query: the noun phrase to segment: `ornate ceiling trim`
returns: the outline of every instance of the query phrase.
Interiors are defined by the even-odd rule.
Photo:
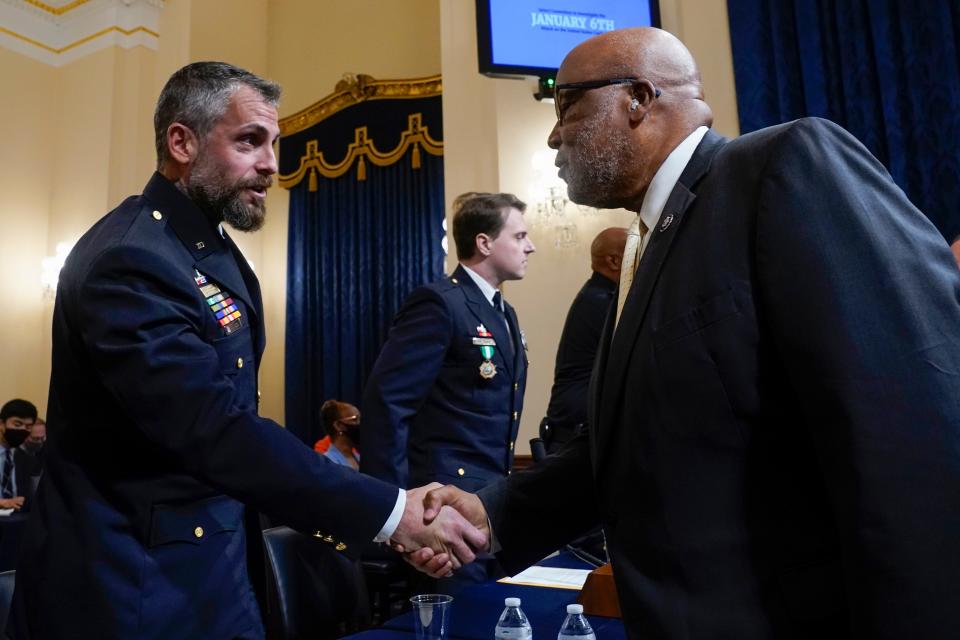
[[[107,47],[118,46],[128,49],[138,46],[154,49],[158,48],[160,13],[163,7],[163,0],[46,0],[0,0],[0,46],[53,66],[61,66]]]
[[[279,125],[282,136],[288,136],[308,128],[334,114],[348,107],[367,100],[417,98],[434,96],[442,94],[442,80],[440,74],[423,78],[391,80],[377,80],[366,74],[345,74],[343,80],[338,82],[333,93],[306,108],[280,120]]]
[[[91,0],[74,0],[58,6],[45,3],[38,0],[23,0],[27,4],[32,5],[42,10],[54,15],[62,15],[82,5],[87,4]]]

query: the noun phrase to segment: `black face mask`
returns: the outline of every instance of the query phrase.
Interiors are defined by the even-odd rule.
[[[22,444],[30,434],[30,430],[28,429],[7,428],[4,432],[4,437],[9,447],[16,448]]]

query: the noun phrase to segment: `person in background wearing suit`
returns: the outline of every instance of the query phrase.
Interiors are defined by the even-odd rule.
[[[321,419],[327,434],[327,446],[323,454],[337,464],[346,465],[355,470],[359,469],[359,457],[357,451],[358,436],[360,424],[360,412],[356,407],[348,403],[335,400],[327,400],[321,407]],[[319,441],[313,448],[318,451]]]
[[[278,137],[279,86],[226,63],[198,61],[175,72],[162,90],[154,116],[158,169],[139,196],[129,198],[93,226],[75,245],[60,275],[54,314],[46,471],[22,540],[10,628],[14,638],[260,639],[265,635],[254,589],[262,585],[263,556],[257,510],[332,543],[338,551],[373,540],[402,539],[451,551],[458,561],[473,558],[469,547],[483,537],[451,510],[439,529],[423,527],[421,489],[409,492],[329,462],[277,424],[258,415],[257,371],[264,347],[263,311],[258,280],[221,223],[250,232],[264,224],[266,192],[278,167],[273,149]]]
[[[0,508],[21,511],[28,511],[33,498],[33,486],[32,477],[38,465],[36,458],[22,448],[29,436],[37,417],[37,409],[33,403],[20,399],[14,399],[5,403],[0,410]]]
[[[614,31],[587,40],[569,53],[556,76],[557,123],[548,138],[573,202],[596,207],[624,207],[639,213],[626,246],[616,308],[606,322],[591,387],[590,430],[555,456],[474,496],[450,486],[428,495],[429,506],[454,503],[478,525],[489,521],[507,570],[526,566],[599,521],[604,525],[627,634],[636,640],[852,638],[948,640],[960,629],[960,402],[960,273],[942,236],[896,185],[882,165],[851,135],[830,121],[805,118],[726,140],[709,129],[712,119],[695,62],[685,47],[668,32],[648,28]],[[410,557],[430,569],[427,550]]]
[[[24,442],[23,449],[40,458],[42,457],[43,449],[46,442],[46,421],[38,417],[34,422],[30,430],[30,434]]]
[[[616,291],[627,234],[627,228],[611,227],[600,232],[591,243],[591,275],[576,296],[568,312],[557,351],[553,385],[544,424],[542,428],[547,453],[554,453],[586,427],[588,387],[605,318]]]
[[[365,424],[361,432],[361,472],[404,487],[439,481],[473,491],[509,473],[522,409],[527,363],[525,342],[513,308],[503,300],[500,288],[505,281],[523,279],[529,256],[535,249],[522,218],[526,205],[510,193],[466,193],[455,200],[452,229],[460,264],[448,278],[418,288],[408,297],[395,318],[387,340],[374,365],[361,400]],[[471,582],[483,581],[492,570],[492,560],[464,568],[454,581],[440,585],[450,593]]]

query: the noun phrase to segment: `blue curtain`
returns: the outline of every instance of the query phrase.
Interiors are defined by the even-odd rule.
[[[949,241],[960,234],[960,38],[960,3],[956,0],[728,0],[728,9],[741,133],[806,116],[817,116],[833,120],[851,132],[882,161],[913,202],[929,217]]]
[[[363,386],[393,318],[404,298],[416,287],[443,274],[444,201],[442,157],[411,149],[387,167],[356,157],[347,173],[335,178],[307,174],[290,191],[286,341],[286,426],[309,445],[324,435],[318,412],[325,399],[334,398],[358,404]],[[357,127],[363,126],[378,149],[393,148],[413,111],[432,121],[431,134],[439,134],[439,95],[424,112],[422,100],[383,101],[348,110],[281,144],[281,176],[294,165],[307,139],[319,140],[327,158],[345,157],[344,131],[352,138]]]

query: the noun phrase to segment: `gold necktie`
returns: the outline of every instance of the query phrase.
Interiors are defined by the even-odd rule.
[[[618,300],[615,321],[615,329],[618,325],[624,305],[632,284],[640,257],[643,239],[647,231],[647,227],[637,215],[628,230],[627,237],[621,267],[618,291]]]

